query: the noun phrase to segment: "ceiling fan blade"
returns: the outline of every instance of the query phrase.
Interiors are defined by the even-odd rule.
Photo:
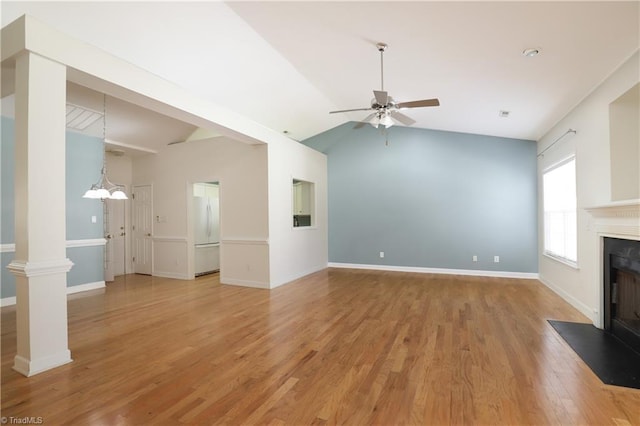
[[[374,90],[373,92],[377,103],[383,106],[387,105],[388,101],[388,93],[385,91],[378,91]]]
[[[373,113],[369,115],[362,120],[357,123],[353,128],[356,129],[360,128],[368,124],[369,124],[369,122],[376,114],[377,113]]]
[[[351,109],[344,110],[330,111],[329,114],[338,113],[350,112],[357,111],[366,111],[373,110],[373,108],[369,108],[371,107],[367,108],[363,108]]]
[[[416,121],[409,117],[397,111],[392,111],[390,114],[392,118],[407,126],[410,126],[416,123]]]
[[[414,101],[398,103],[397,106],[399,108],[407,108],[428,107],[439,106],[440,104],[438,98],[433,98],[435,99],[431,99]]]

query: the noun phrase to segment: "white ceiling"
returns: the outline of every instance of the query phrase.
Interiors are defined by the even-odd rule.
[[[639,48],[640,1],[605,2],[405,2],[389,1],[367,2],[105,2],[35,3],[2,1],[2,26],[27,12],[59,30],[86,41],[177,84],[194,93],[278,131],[288,131],[292,138],[302,140],[350,120],[364,119],[366,112],[328,115],[329,110],[368,107],[374,89],[380,89],[380,56],[374,45],[381,40],[390,45],[385,55],[385,88],[398,102],[438,97],[442,106],[403,111],[417,121],[416,127],[538,140],[544,133]],[[158,116],[114,113],[108,128],[118,125],[120,142],[156,150],[191,130],[187,127],[151,137],[144,129],[157,128]],[[528,47],[540,47],[542,54],[532,58],[520,54]],[[500,109],[511,112],[507,119],[498,116]]]

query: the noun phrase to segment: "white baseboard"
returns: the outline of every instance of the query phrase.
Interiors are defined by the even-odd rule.
[[[292,282],[299,279],[327,268],[327,264],[320,264],[322,265],[317,265],[313,267],[300,272],[294,276],[288,277],[278,282],[270,282],[270,288],[273,289],[278,287]]]
[[[173,272],[155,271],[153,273],[154,278],[155,277],[169,278],[174,279],[187,280],[191,279],[186,274]]]
[[[567,302],[584,315],[591,320],[594,325],[600,324],[599,318],[596,318],[597,313],[594,313],[592,309],[583,303],[549,280],[542,276],[538,279],[546,286],[561,297]]]
[[[226,285],[230,285],[248,287],[254,288],[269,289],[269,284],[264,282],[248,280],[244,280],[229,278],[220,275],[220,283]]]
[[[508,278],[529,279],[539,279],[538,273],[529,273],[502,271],[465,270],[455,269],[416,267],[381,265],[357,264],[329,262],[327,266],[337,268],[362,269],[388,271],[424,273],[455,275],[478,276],[487,277]]]
[[[97,281],[99,282],[95,282],[72,286],[67,287],[67,294],[72,294],[80,292],[93,290],[103,288],[105,288],[105,281]]]
[[[13,297],[9,297],[0,299],[0,307],[11,306],[16,304],[16,298],[15,296]]]
[[[67,295],[87,291],[105,288],[105,281],[99,281],[73,286],[67,287]],[[0,307],[11,306],[16,304],[16,297],[8,297],[0,299]]]

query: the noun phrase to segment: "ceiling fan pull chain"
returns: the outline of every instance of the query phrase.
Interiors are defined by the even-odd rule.
[[[385,146],[389,146],[388,137],[388,132],[386,127],[381,127],[380,130],[381,136],[382,134],[385,138]]]

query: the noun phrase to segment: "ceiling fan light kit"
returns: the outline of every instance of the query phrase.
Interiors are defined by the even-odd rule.
[[[381,124],[387,128],[398,124],[410,126],[416,121],[399,111],[403,109],[440,106],[438,98],[406,102],[396,103],[393,99],[384,89],[384,53],[388,46],[386,43],[377,43],[376,48],[380,52],[381,84],[381,90],[373,90],[374,97],[369,108],[361,108],[333,111],[329,114],[358,111],[375,111],[362,121],[367,122],[377,129]]]

